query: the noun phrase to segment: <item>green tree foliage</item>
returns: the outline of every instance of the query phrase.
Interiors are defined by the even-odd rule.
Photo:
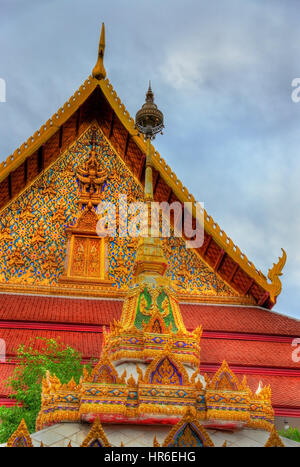
[[[300,442],[300,432],[297,428],[293,428],[291,427],[286,430],[282,430],[279,432],[280,436],[290,439],[297,442]]]
[[[22,418],[24,418],[28,428],[31,433],[35,431],[35,422],[41,406],[41,384],[47,370],[54,374],[64,383],[69,382],[72,377],[78,383],[83,371],[82,360],[81,354],[72,348],[61,343],[59,339],[56,340],[37,337],[31,340],[28,346],[21,345],[17,350],[16,365],[12,375],[6,382],[7,387],[12,393],[10,397],[16,401],[16,406],[8,407],[0,406],[0,443],[6,442],[10,436],[17,428]]]

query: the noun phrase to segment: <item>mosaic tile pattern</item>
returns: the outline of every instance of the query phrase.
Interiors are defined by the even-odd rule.
[[[66,255],[67,239],[65,229],[75,225],[81,212],[78,207],[80,194],[76,174],[76,167],[81,165],[88,159],[90,150],[91,130],[90,128],[66,152],[14,201],[0,213],[0,283],[48,285],[55,286],[63,272]],[[168,274],[175,290],[193,294],[227,295],[237,295],[209,269],[192,250],[186,249],[183,239],[172,236],[163,240],[165,254],[169,262]],[[98,159],[108,173],[108,178],[103,188],[104,200],[114,204],[120,194],[126,194],[129,202],[143,200],[143,189],[129,171],[121,160],[113,151],[100,129],[96,131],[97,137]],[[137,238],[116,236],[107,240],[107,278],[113,282],[113,286],[119,289],[126,289],[131,282],[137,242]]]

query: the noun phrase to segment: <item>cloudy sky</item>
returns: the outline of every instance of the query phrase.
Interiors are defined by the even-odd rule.
[[[1,46],[0,77],[7,82],[6,103],[0,103],[0,161],[4,159],[36,130],[65,102],[90,74],[96,59],[101,22],[106,24],[106,48],[105,63],[109,78],[132,116],[143,101],[147,83],[150,78],[157,102],[165,114],[166,128],[164,136],[157,138],[156,147],[182,181],[239,247],[265,274],[285,248],[288,257],[282,278],[283,290],[275,307],[276,311],[300,318],[300,250],[299,246],[300,228],[299,208],[300,202],[300,105],[291,101],[292,80],[300,76],[300,51],[299,0],[291,0],[156,0],[0,0],[0,42]]]

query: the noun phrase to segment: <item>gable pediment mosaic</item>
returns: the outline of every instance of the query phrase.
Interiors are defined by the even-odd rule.
[[[64,278],[71,275],[84,278],[84,282],[99,280],[106,281],[110,288],[121,291],[126,290],[132,281],[133,268],[137,245],[137,237],[106,237],[104,241],[97,242],[98,235],[78,237],[73,233],[73,244],[70,245],[70,232],[75,229],[84,230],[83,222],[92,223],[91,215],[97,222],[95,209],[101,199],[116,205],[120,194],[127,196],[127,202],[143,201],[143,189],[141,185],[111,147],[97,124],[93,123],[89,129],[29,187],[5,208],[0,214],[0,286],[13,285],[30,285],[45,287],[64,287]],[[168,261],[168,276],[176,292],[196,295],[234,297],[239,295],[223,282],[199,257],[194,251],[186,248],[183,238],[172,236],[163,240],[164,253]],[[71,247],[77,256],[70,267],[69,257]],[[88,202],[93,207],[88,211]],[[84,209],[88,212],[83,216]]]

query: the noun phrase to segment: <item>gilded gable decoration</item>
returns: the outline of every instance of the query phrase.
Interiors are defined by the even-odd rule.
[[[157,366],[151,375],[151,384],[167,384],[182,385],[182,376],[172,361],[168,357],[164,357],[157,365]]]
[[[85,439],[82,443],[80,447],[110,447],[110,445],[105,434],[99,418],[97,417],[89,433]]]
[[[189,385],[189,378],[187,372],[184,367],[176,358],[172,353],[171,346],[167,345],[164,352],[164,355],[158,357],[153,360],[147,369],[145,376],[145,382],[152,384],[171,385]]]
[[[96,148],[97,140],[96,134],[97,130],[96,127],[92,127],[91,132],[91,148],[88,159],[83,164],[76,167],[74,171],[78,182],[80,192],[79,205],[79,209],[86,207],[88,203],[92,203],[93,205],[97,205],[103,197],[103,188],[108,176],[107,172],[104,167],[101,166],[99,162],[99,156]]]
[[[207,417],[213,420],[226,419],[232,420],[240,423],[240,426],[247,425],[250,421],[250,412],[249,408],[250,402],[250,392],[249,388],[240,383],[237,377],[231,370],[225,360],[224,360],[221,366],[212,379],[206,381],[205,401],[206,403]]]
[[[210,389],[221,390],[238,391],[241,387],[239,382],[237,378],[234,374],[230,369],[226,361],[224,360],[221,366],[212,379],[208,387]]]
[[[93,382],[105,384],[120,384],[124,383],[124,379],[122,380],[119,376],[108,356],[104,351],[100,360],[92,371],[91,375],[88,379],[88,381]]]
[[[32,441],[24,419],[23,418],[16,431],[12,434],[7,443],[7,447],[33,447]]]
[[[171,430],[162,445],[162,447],[214,447],[214,445],[205,429],[198,421],[194,413],[189,409],[188,409],[185,414]]]
[[[82,163],[77,165],[74,170],[79,189],[79,194],[78,207],[80,214],[74,227],[68,227],[66,230],[68,240],[67,247],[67,258],[65,275],[60,280],[64,282],[90,282],[110,285],[112,283],[107,278],[107,241],[105,238],[105,232],[99,232],[97,228],[99,217],[96,212],[99,203],[103,197],[103,189],[108,177],[108,172],[99,164],[99,155],[97,149],[97,128],[92,126],[90,136],[90,143],[91,149],[89,153],[89,157]]]
[[[274,424],[271,430],[270,435],[264,447],[285,447],[285,446],[280,437],[275,427],[275,425]]]
[[[75,229],[80,218],[81,223],[88,221],[94,229],[93,221],[87,214],[89,201],[95,209],[100,201],[104,200],[117,207],[119,195],[126,195],[128,202],[143,201],[143,188],[110,146],[97,122],[93,121],[83,134],[38,178],[0,213],[0,245],[2,245],[2,254],[0,258],[0,285],[3,290],[15,290],[46,293],[55,287],[58,294],[68,294],[71,286],[74,293],[81,294],[99,295],[99,291],[110,296],[124,296],[141,264],[135,269],[135,262],[142,250],[137,248],[138,238],[117,236],[107,237],[105,242],[104,275],[97,279],[86,270],[82,280],[77,279],[85,268],[80,256],[90,247],[79,241],[79,261],[75,269],[76,275],[65,283],[65,278],[71,275],[65,268],[65,262],[70,257],[71,229]],[[154,262],[153,254],[149,259],[152,268],[160,268],[162,272],[167,268],[166,276],[171,283],[176,294],[189,293],[191,297],[223,297],[224,301],[237,299],[238,295],[204,264],[196,253],[186,249],[183,239],[173,237],[171,228],[171,237],[163,239],[163,254],[165,262]],[[159,307],[161,314],[168,311],[167,298]],[[181,266],[184,273],[180,280],[180,286],[177,285],[177,274]],[[93,265],[98,273],[96,260]],[[116,208],[116,222],[119,213]]]
[[[143,329],[148,332],[156,334],[167,334],[171,332],[171,330],[172,324],[170,323],[168,329],[167,327],[164,320],[159,312],[155,312],[151,317],[148,323],[149,324],[145,324],[143,320]]]

